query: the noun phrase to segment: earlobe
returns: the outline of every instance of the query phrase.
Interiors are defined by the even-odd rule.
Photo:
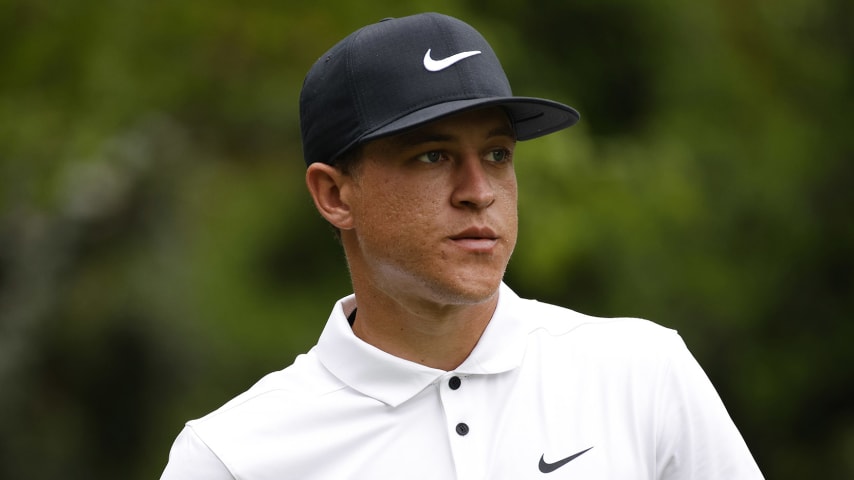
[[[321,163],[312,163],[306,171],[306,183],[318,212],[335,227],[341,230],[347,230],[352,228],[352,219],[350,206],[342,195],[342,190],[352,187],[352,177],[341,172],[332,166]]]

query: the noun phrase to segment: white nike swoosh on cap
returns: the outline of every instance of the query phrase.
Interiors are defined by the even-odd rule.
[[[463,59],[483,53],[480,51],[471,51],[461,52],[443,59],[435,60],[431,58],[431,49],[428,49],[423,60],[424,67],[429,71],[433,72],[437,72],[449,67]]]

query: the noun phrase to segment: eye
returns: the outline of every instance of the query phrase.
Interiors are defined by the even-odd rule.
[[[417,159],[418,161],[426,163],[430,163],[430,164],[439,162],[443,157],[442,152],[438,151],[431,151],[418,156]]]
[[[503,163],[507,162],[512,159],[512,154],[510,150],[505,148],[500,148],[491,151],[488,153],[487,160],[492,162],[499,163]]]

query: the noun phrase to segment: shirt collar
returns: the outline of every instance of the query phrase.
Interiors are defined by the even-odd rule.
[[[445,371],[424,366],[389,354],[363,341],[354,335],[346,317],[356,307],[354,294],[337,301],[315,348],[320,362],[336,377],[355,390],[395,407],[413,397],[429,385],[446,375]],[[499,292],[499,300],[494,315],[471,354],[454,372],[461,374],[496,374],[511,370],[521,365],[526,343],[526,335],[516,306],[521,300],[509,287],[502,283]]]

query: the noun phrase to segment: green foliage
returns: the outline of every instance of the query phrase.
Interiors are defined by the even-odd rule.
[[[331,0],[312,2],[59,2],[0,0],[0,382],[0,476],[7,478],[156,478],[182,422],[214,409],[267,372],[282,368],[313,344],[334,300],[348,293],[349,281],[340,248],[305,194],[296,102],[304,73],[317,56],[352,29],[385,17],[432,9],[459,16],[479,28],[495,47],[518,94],[560,99],[580,109],[583,121],[571,130],[520,145],[515,159],[520,185],[520,239],[507,279],[518,292],[592,314],[646,317],[678,330],[713,380],[768,478],[854,477],[854,359],[847,344],[854,335],[852,312],[854,141],[848,131],[854,103],[854,11],[841,0],[779,2],[578,0],[350,3]]]

